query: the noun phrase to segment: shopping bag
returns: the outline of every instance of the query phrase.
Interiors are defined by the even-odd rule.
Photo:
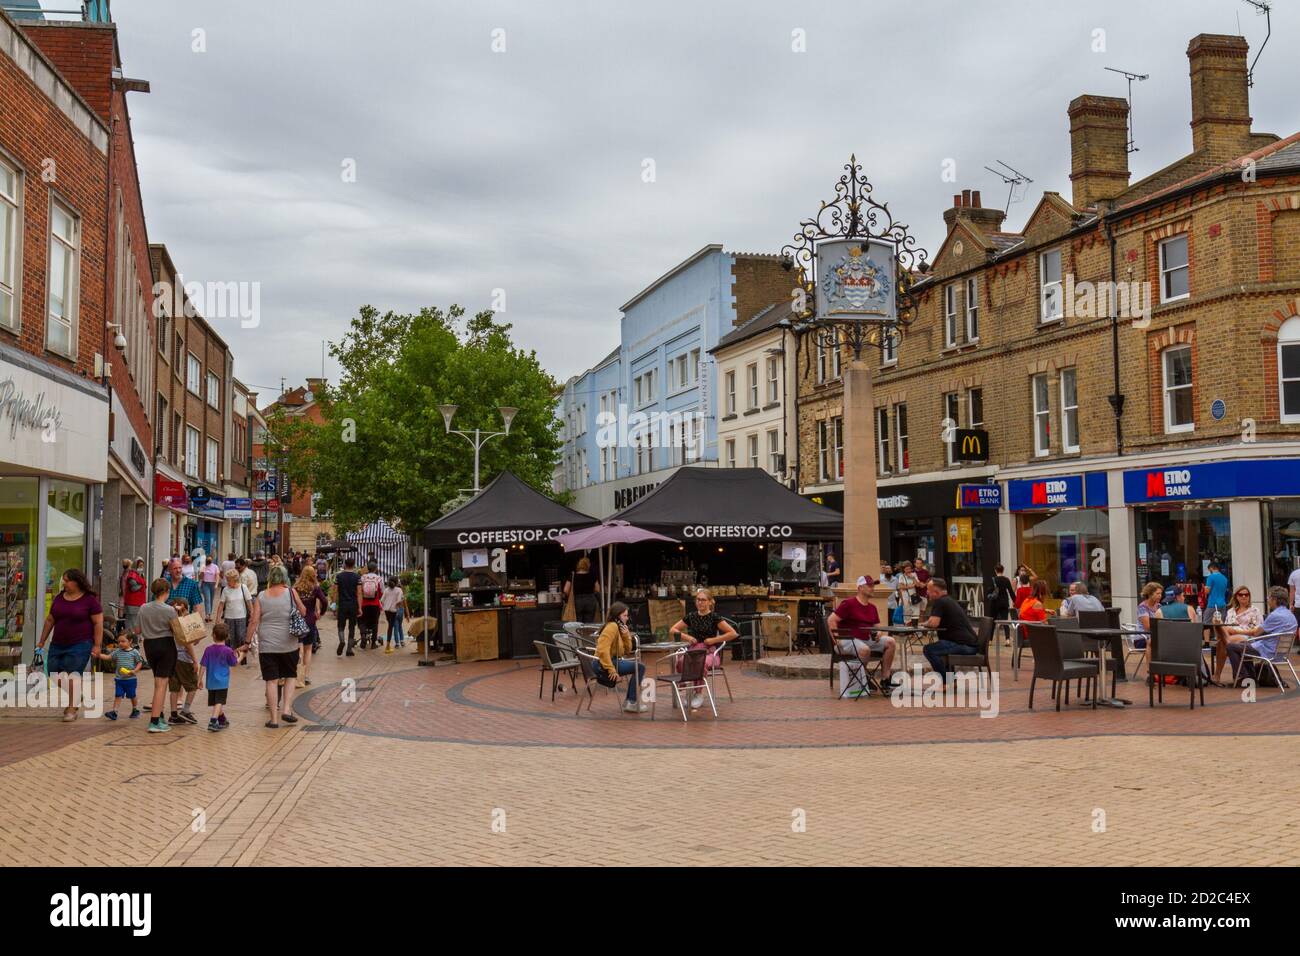
[[[178,617],[172,620],[171,627],[177,643],[183,645],[192,652],[195,646],[206,637],[206,628],[202,613],[197,611],[190,614]]]

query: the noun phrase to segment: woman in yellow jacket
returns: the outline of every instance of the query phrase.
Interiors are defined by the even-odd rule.
[[[638,703],[638,693],[646,668],[629,657],[633,651],[632,637],[628,624],[629,608],[621,602],[615,602],[610,607],[605,624],[598,637],[596,652],[599,664],[611,680],[621,675],[635,675],[635,679],[629,679],[623,710],[629,713],[645,712],[649,710],[649,704]]]

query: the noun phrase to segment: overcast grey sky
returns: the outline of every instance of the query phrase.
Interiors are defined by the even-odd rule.
[[[1151,74],[1133,87],[1138,152],[1130,158],[1134,181],[1190,151],[1187,43],[1197,32],[1242,33],[1257,50],[1266,22],[1241,0],[1180,2],[823,2],[425,2],[113,0],[126,75],[150,80],[153,92],[129,100],[151,242],[165,243],[188,280],[261,282],[262,323],[256,330],[215,323],[234,350],[238,377],[261,387],[320,373],[321,339],[339,337],[361,303],[398,311],[456,302],[475,312],[501,287],[518,338],[561,380],[599,360],[618,342],[618,305],[705,243],[720,242],[732,251],[776,252],[830,191],[844,161],[855,150],[882,197],[933,254],[943,236],[942,212],[961,187],[982,189],[985,205],[1002,205],[1006,187],[981,167],[1002,159],[1034,178],[1028,199],[1011,207],[1007,228],[1020,228],[1042,189],[1070,195],[1067,103],[1082,92],[1124,96],[1126,83],[1105,66]],[[1259,63],[1251,101],[1255,130],[1287,135],[1300,129],[1299,11],[1291,0],[1275,0],[1272,37]],[[946,157],[957,161],[957,182],[940,178]],[[795,29],[806,31],[806,53],[791,50]],[[342,181],[342,163],[356,160],[356,182]],[[641,181],[646,158],[655,161],[656,182]],[[195,29],[205,30],[206,52],[193,52]],[[492,51],[496,29],[504,30],[505,52]],[[1105,52],[1093,52],[1097,30],[1104,30]]]

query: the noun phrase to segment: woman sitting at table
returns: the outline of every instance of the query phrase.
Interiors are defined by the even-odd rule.
[[[633,650],[632,636],[628,623],[629,609],[626,604],[615,602],[610,607],[605,624],[598,637],[595,655],[604,671],[611,679],[624,675],[629,677],[623,711],[629,713],[645,712],[649,710],[649,704],[638,703],[638,693],[646,668],[631,657]]]
[[[1254,635],[1263,624],[1264,617],[1262,611],[1251,604],[1251,594],[1249,588],[1241,586],[1234,593],[1226,613],[1224,625],[1215,627],[1216,636],[1214,680],[1220,683],[1222,671],[1227,661],[1227,648],[1234,638],[1240,639],[1244,636]]]
[[[700,588],[695,593],[695,610],[687,614],[670,628],[670,636],[675,639],[684,639],[690,642],[690,649],[701,647],[707,648],[706,669],[714,669],[720,662],[720,654],[726,641],[738,635],[733,627],[716,612],[711,594],[707,589]],[[692,709],[697,709],[703,705],[703,694],[697,691],[692,697],[690,704]]]

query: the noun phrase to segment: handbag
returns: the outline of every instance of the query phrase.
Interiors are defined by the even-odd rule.
[[[310,629],[301,613],[297,610],[297,605],[294,600],[291,592],[289,619],[289,633],[296,638],[301,638],[310,634]]]

